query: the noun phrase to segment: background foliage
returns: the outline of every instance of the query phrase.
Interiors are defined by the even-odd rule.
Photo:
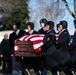
[[[11,30],[12,28],[12,21],[16,20],[20,20],[22,25],[21,26],[22,29],[26,28],[26,27],[25,23],[29,20],[29,16],[28,5],[28,0],[0,0],[0,5],[1,3],[0,8],[0,15],[2,15],[2,17],[0,19],[0,25],[4,25],[2,26],[4,27],[0,26],[0,30]]]

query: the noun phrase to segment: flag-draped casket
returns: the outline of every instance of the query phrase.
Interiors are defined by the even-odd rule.
[[[15,56],[16,56],[19,57],[17,56],[26,57],[34,57],[41,56],[40,52],[41,48],[42,44],[43,46],[43,41],[44,35],[39,34],[35,34],[33,35],[27,35],[17,39],[16,41],[15,39],[14,46],[14,52]]]
[[[44,35],[40,34],[35,34],[33,35],[27,35],[17,39],[16,41],[15,39],[14,46],[14,53],[17,58],[17,60],[23,63],[29,67],[32,68],[41,68],[41,55],[40,50],[41,52],[41,46],[43,45],[43,41]],[[58,39],[58,35],[56,35],[56,40],[59,40]],[[56,41],[56,42],[57,42],[58,41]],[[32,62],[33,62],[33,63],[32,64]]]
[[[16,60],[24,64],[30,68],[35,68],[33,69],[40,68],[41,68],[41,52],[40,54],[41,49],[40,49],[43,44],[43,41],[44,35],[39,34],[35,34],[33,35],[27,35],[17,39],[16,41],[15,39],[14,46],[14,53],[16,57]]]
[[[15,40],[14,45],[14,52],[15,56],[19,56],[28,57],[36,57],[34,56],[38,57],[37,56],[41,56],[40,52],[41,50],[41,46],[43,45],[43,41],[44,35],[40,34],[34,34],[32,35],[27,35],[22,37]],[[56,44],[58,41],[58,36],[60,35],[56,35]],[[39,55],[38,54],[39,52]]]

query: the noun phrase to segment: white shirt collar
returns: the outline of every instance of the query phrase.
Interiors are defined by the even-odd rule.
[[[67,29],[63,29],[60,33],[59,31],[59,35],[64,31]]]
[[[34,31],[34,30],[32,30],[28,32],[30,33],[28,34],[32,34]]]
[[[19,28],[16,32],[16,35],[18,35],[20,31]]]

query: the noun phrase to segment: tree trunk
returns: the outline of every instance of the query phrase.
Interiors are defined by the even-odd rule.
[[[76,0],[74,0],[74,12],[75,16],[74,23],[75,29],[76,27]]]
[[[76,17],[76,0],[74,0],[74,7],[75,19]]]

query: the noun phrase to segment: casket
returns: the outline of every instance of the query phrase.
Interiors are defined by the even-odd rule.
[[[16,57],[16,61],[20,62],[25,65],[29,67],[30,68],[41,68],[41,52],[40,54],[41,50],[42,49],[40,49],[43,44],[43,41],[44,35],[36,34],[32,35],[27,35],[17,39],[14,41],[14,53]]]
[[[16,57],[41,57],[41,53],[36,54],[34,51],[33,45],[31,41],[22,41],[18,40],[16,41],[17,47],[17,52],[15,54]]]

